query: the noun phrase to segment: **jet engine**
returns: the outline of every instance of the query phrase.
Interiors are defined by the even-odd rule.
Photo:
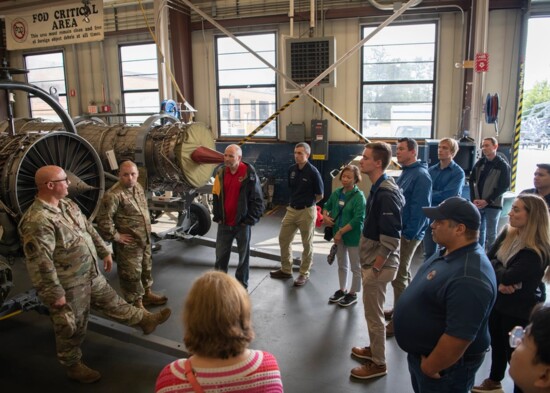
[[[4,303],[13,284],[10,262],[13,257],[20,254],[20,243],[17,231],[17,225],[23,214],[32,203],[37,191],[34,180],[37,169],[46,165],[57,165],[64,169],[70,181],[69,197],[75,201],[90,220],[94,218],[105,190],[118,179],[114,173],[121,161],[133,160],[140,170],[140,179],[148,192],[150,209],[158,211],[175,211],[179,213],[176,232],[193,235],[204,235],[210,229],[211,221],[210,213],[206,206],[195,201],[198,196],[209,191],[207,184],[212,175],[215,164],[223,162],[223,154],[215,151],[212,133],[205,125],[199,123],[183,124],[173,117],[165,114],[152,117],[140,127],[121,124],[107,125],[98,119],[79,119],[75,125],[58,102],[42,89],[26,83],[12,81],[9,73],[22,73],[27,71],[0,67],[0,89],[5,89],[7,98],[10,90],[21,90],[43,99],[60,116],[61,122],[48,122],[37,119],[13,119],[11,101],[8,105],[8,120],[0,123],[0,307]],[[0,316],[14,309],[14,305],[5,306],[0,308]],[[171,197],[161,196],[169,190]]]
[[[215,166],[212,162],[223,163],[223,155],[215,151],[214,140],[210,129],[201,123],[186,124],[177,122],[161,125],[154,125],[165,118],[175,120],[170,116],[159,115],[151,118],[141,126],[135,126],[122,124],[108,125],[98,120],[80,119],[75,124],[78,135],[90,143],[100,156],[104,169],[117,170],[117,164],[125,160],[131,160],[140,168],[146,168],[146,173],[140,175],[146,189],[156,193],[168,190],[178,193],[187,192],[204,186],[211,177]],[[64,124],[58,123],[29,121],[23,124],[20,120],[16,125],[17,133],[25,133],[37,131],[64,131]]]

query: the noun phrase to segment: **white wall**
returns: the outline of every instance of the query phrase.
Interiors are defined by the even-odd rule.
[[[109,35],[102,43],[78,44],[64,47],[68,89],[76,89],[76,97],[69,97],[70,112],[73,117],[83,114],[92,100],[102,105],[104,88],[108,103],[117,111],[121,101],[118,50],[118,44],[151,41],[150,33]],[[512,141],[516,112],[517,72],[521,18],[519,10],[491,11],[489,19],[489,71],[486,75],[483,96],[496,93],[500,95],[502,108],[499,120],[501,131],[500,141],[507,144]],[[464,69],[454,67],[456,63],[462,63],[465,50],[465,26],[462,22],[461,14],[457,12],[432,16],[439,19],[440,34],[436,100],[436,138],[453,136],[459,132],[461,123]],[[194,31],[192,38],[192,47],[195,100],[191,103],[198,111],[194,120],[208,123],[216,134],[217,122],[215,67],[213,36],[213,30]],[[358,51],[337,68],[337,88],[313,88],[311,93],[353,127],[359,130],[360,106],[360,52]],[[307,130],[312,119],[326,118],[329,122],[329,140],[334,141],[354,142],[360,140],[318,107],[310,98],[303,96],[280,115],[279,120],[280,139],[286,139],[286,124],[305,122]],[[336,36],[337,59],[341,57],[360,40],[360,28],[368,19],[351,18],[343,20],[329,20],[317,28],[324,36]],[[16,116],[22,117],[28,116],[26,96],[22,93],[17,93]],[[283,52],[281,37],[289,34],[289,23],[263,27],[262,29],[277,30],[279,37],[279,53]],[[10,66],[23,68],[22,51],[10,52]],[[295,93],[284,93],[282,79],[279,84],[279,106],[285,104]],[[482,125],[482,136],[494,136],[494,125]],[[308,23],[294,25],[295,36],[308,31]],[[260,31],[258,27],[233,31],[231,32]],[[23,80],[20,75],[13,78]],[[139,27],[132,24],[128,28]],[[278,64],[282,64],[281,55]]]
[[[463,22],[459,12],[437,15],[440,24],[439,59],[437,73],[436,112],[436,137],[440,138],[456,135],[461,129],[464,69],[455,67],[455,63],[461,64],[464,59],[467,13]],[[489,45],[490,69],[486,76],[486,87],[483,91],[483,98],[488,93],[499,93],[502,102],[501,143],[511,143],[515,117],[515,103],[517,79],[517,65],[519,48],[520,14],[518,10],[492,11],[489,20]],[[195,31],[193,35],[193,63],[195,86],[195,108],[199,111],[195,119],[208,123],[216,132],[216,90],[214,52],[212,31]],[[360,106],[360,53],[358,52],[337,68],[337,88],[314,89],[310,92],[353,127],[359,130]],[[329,115],[323,112],[308,97],[303,96],[279,116],[280,138],[285,139],[286,125],[290,123],[305,123],[308,130],[311,119],[326,118],[329,122],[329,137],[331,141],[351,142],[359,139]],[[360,32],[361,24],[369,21],[355,18],[351,19],[326,21],[324,27],[324,36],[336,36],[337,58],[341,57],[361,39]],[[279,106],[283,105],[295,94],[286,94],[279,88]],[[483,125],[482,132],[485,137],[494,135],[494,125]],[[280,37],[289,33],[289,24],[275,26]],[[307,25],[295,24],[295,31],[305,30]],[[282,61],[279,55],[279,68],[282,69]],[[280,53],[284,52],[280,43]]]

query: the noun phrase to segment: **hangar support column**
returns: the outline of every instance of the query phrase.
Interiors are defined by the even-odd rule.
[[[482,96],[484,87],[485,74],[481,73],[475,72],[473,68],[466,68],[465,73],[465,80],[463,104],[463,126],[465,130],[469,130],[470,134],[478,145],[481,141],[482,137],[481,133],[482,127],[483,100]],[[470,24],[469,43],[466,56],[470,60],[474,60],[476,53],[487,53],[488,22],[489,20],[489,0],[477,0],[472,2]]]
[[[193,105],[194,101],[194,93],[192,63],[191,22],[190,11],[187,6],[187,12],[185,13],[169,9],[170,33],[170,40],[173,58],[174,77],[184,96],[185,100]],[[184,121],[189,121],[188,114],[183,113]],[[183,97],[177,97],[176,101],[181,102]]]

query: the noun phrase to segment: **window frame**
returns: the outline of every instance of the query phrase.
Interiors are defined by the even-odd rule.
[[[366,112],[363,108],[368,102],[365,101],[365,91],[367,86],[418,85],[424,85],[429,84],[432,86],[431,99],[431,111],[429,136],[419,136],[411,135],[412,138],[419,140],[433,139],[436,126],[436,102],[438,84],[437,80],[439,60],[440,20],[431,18],[424,20],[410,20],[397,23],[391,25],[385,28],[421,25],[434,25],[433,58],[433,78],[428,80],[400,79],[392,79],[377,81],[365,81],[365,67],[368,63],[364,63],[365,53],[365,46],[368,42],[361,48],[359,64],[360,68],[360,92],[359,113],[360,117],[359,122],[362,135],[370,139],[378,140],[397,139],[410,135],[398,135],[397,131],[391,135],[372,135],[367,133],[366,122],[370,120],[365,118]],[[365,23],[360,26],[361,40],[366,36],[365,29],[377,26],[372,23]],[[413,104],[423,105],[424,103],[410,101],[404,101],[402,105]],[[382,119],[391,123],[391,117],[387,119]]]
[[[27,62],[28,57],[45,55],[52,54],[60,54],[62,62],[61,63],[63,71],[63,83],[65,88],[65,92],[61,93],[57,92],[59,98],[63,97],[65,98],[66,106],[65,107],[62,103],[60,99],[59,103],[70,117],[70,102],[68,93],[67,80],[67,70],[65,62],[65,53],[63,49],[56,49],[52,50],[49,50],[37,52],[29,52],[23,54],[23,60],[24,66],[29,72],[25,74],[25,78],[26,82],[34,86],[43,88],[29,81],[29,74],[33,71],[28,69]],[[33,115],[32,99],[37,98],[41,100],[38,96],[28,93],[27,96],[27,103],[29,116],[32,118],[40,118]],[[55,111],[51,109],[56,118],[60,121],[61,120]],[[45,67],[42,69],[53,68],[55,67]],[[43,89],[45,91],[49,94],[49,90]],[[45,117],[44,119],[50,119]]]
[[[219,75],[220,71],[219,66],[219,39],[230,38],[224,35],[216,35],[214,38],[214,53],[215,65],[216,93],[218,140],[231,140],[242,139],[248,135],[251,131],[245,129],[244,134],[222,134],[222,122],[226,121],[230,121],[241,124],[245,127],[249,122],[258,124],[252,129],[256,129],[258,125],[262,124],[269,116],[264,119],[259,118],[261,110],[258,106],[263,102],[268,102],[268,107],[267,112],[270,114],[278,109],[279,95],[278,90],[279,80],[277,72],[272,70],[264,64],[265,70],[273,72],[274,76],[274,82],[272,83],[221,85]],[[226,105],[226,98],[222,96],[223,90],[262,89],[264,88],[273,89],[275,101],[271,104],[267,101],[260,99],[263,97],[256,97],[248,102],[243,102],[242,97],[237,97],[234,101],[230,101],[225,109],[222,104]],[[279,61],[278,56],[279,56],[278,35],[276,30],[268,30],[264,31],[258,31],[235,33],[237,39],[244,36],[267,35],[273,35],[274,67],[276,68]],[[267,128],[265,126],[254,138],[264,141],[278,140],[280,134],[279,129],[279,119],[276,118],[268,124],[274,125],[275,134],[263,136],[261,132]],[[253,113],[257,113],[256,121],[250,121],[250,117]],[[246,49],[241,47],[246,56],[252,56]],[[250,110],[247,111],[243,110],[243,106],[250,106]],[[241,68],[234,71],[241,71],[247,68]],[[235,109],[235,104],[240,107]],[[273,105],[273,111],[269,108]],[[235,116],[241,116],[238,120]],[[255,105],[254,110],[251,105]]]
[[[160,96],[159,69],[159,63],[156,45],[154,41],[145,41],[141,42],[124,42],[118,43],[119,69],[119,79],[121,95],[121,100],[124,122],[127,124],[142,124],[143,122],[138,123],[130,121],[128,118],[134,118],[136,117],[141,118],[145,116],[149,117],[159,112],[161,103]],[[157,54],[154,59],[157,67],[156,71],[157,89],[135,89],[127,90],[124,86],[124,81],[123,64],[124,64],[122,56],[122,48],[134,46],[142,46],[145,45],[153,45]],[[127,112],[126,105],[126,94],[154,93],[157,92],[157,110],[152,112],[136,112],[139,113],[148,113],[148,115],[134,115],[130,112]],[[144,58],[140,60],[153,60]]]

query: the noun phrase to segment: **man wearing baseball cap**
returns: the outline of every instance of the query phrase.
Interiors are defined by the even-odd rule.
[[[475,205],[461,197],[450,197],[436,207],[423,207],[424,214],[433,221],[431,225],[433,240],[442,247],[441,252],[433,255],[426,260],[395,306],[394,319],[395,336],[400,347],[406,352],[414,392],[469,392],[474,384],[475,373],[481,365],[490,342],[488,330],[488,317],[495,300],[497,291],[494,271],[483,249],[478,243],[481,216]]]

